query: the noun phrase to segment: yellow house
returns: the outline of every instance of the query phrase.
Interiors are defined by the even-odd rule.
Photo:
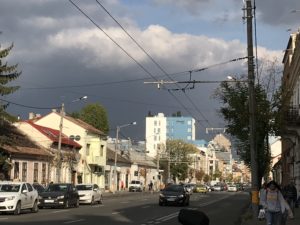
[[[39,118],[35,118],[35,123],[39,125],[56,129],[62,128],[62,133],[67,135],[70,139],[74,140],[82,146],[79,152],[80,154],[80,161],[77,170],[77,177],[75,183],[93,183],[98,184],[99,188],[104,188],[105,184],[104,171],[106,164],[106,138],[105,134],[101,131],[86,123],[81,120],[77,119],[64,115],[63,116],[55,111],[54,111],[44,116]]]

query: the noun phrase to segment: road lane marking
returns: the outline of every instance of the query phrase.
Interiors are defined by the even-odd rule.
[[[119,202],[122,204],[128,204],[130,202],[127,201],[123,201],[125,202]]]
[[[69,210],[57,210],[49,213],[52,214],[64,212],[71,211]]]
[[[144,206],[140,208],[146,209],[144,208],[149,208],[151,206]]]
[[[78,219],[80,220],[76,220],[64,222],[64,224],[69,224],[83,221],[86,219]]]
[[[90,207],[94,208],[99,208],[105,206],[103,205],[95,205]]]
[[[0,220],[8,220],[8,218],[0,218]]]
[[[119,212],[113,212],[112,215],[119,214],[121,213]]]

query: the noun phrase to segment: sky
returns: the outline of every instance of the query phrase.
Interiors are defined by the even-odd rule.
[[[115,136],[116,127],[136,121],[137,125],[121,129],[121,135],[136,140],[145,140],[145,118],[149,112],[156,114],[161,112],[168,116],[180,110],[183,116],[193,116],[197,121],[197,139],[207,139],[205,128],[223,128],[226,124],[218,112],[220,105],[212,96],[218,84],[198,84],[193,88],[190,84],[185,91],[173,90],[187,86],[170,84],[158,89],[156,84],[145,84],[144,82],[163,80],[187,81],[191,80],[206,81],[223,81],[229,75],[239,75],[247,73],[247,60],[228,63],[224,63],[247,55],[246,23],[243,19],[244,0],[97,0],[72,0],[74,4],[67,0],[1,0],[0,5],[0,39],[1,49],[14,43],[14,47],[6,60],[10,65],[18,64],[18,70],[22,71],[21,76],[9,85],[19,85],[20,89],[12,94],[0,98],[12,102],[7,111],[15,116],[20,115],[21,119],[28,119],[29,111],[44,115],[64,103],[67,113],[78,111],[87,104],[98,103],[106,108],[110,124],[111,136]],[[281,61],[291,33],[297,31],[300,19],[300,0],[265,0],[256,2],[256,28],[258,59]],[[73,101],[85,95],[89,98],[84,101]],[[202,68],[209,68],[199,72],[187,72]]]

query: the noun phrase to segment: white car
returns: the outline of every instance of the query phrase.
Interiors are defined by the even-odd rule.
[[[237,192],[238,190],[237,186],[235,185],[229,185],[228,188],[228,192]]]
[[[77,186],[76,184],[77,191],[78,189],[79,199],[80,203],[87,204],[93,204],[97,203],[102,204],[102,192],[97,184],[78,184]]]
[[[33,212],[38,212],[38,192],[33,188],[31,184],[23,182],[19,182],[1,181],[0,184],[0,212],[11,212],[16,215],[19,215],[23,209],[29,209]]]

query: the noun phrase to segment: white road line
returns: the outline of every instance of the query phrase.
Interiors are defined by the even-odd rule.
[[[95,205],[90,207],[94,208],[99,208],[105,206],[103,205]]]
[[[0,218],[0,220],[7,220],[9,218]]]
[[[112,215],[119,214],[121,213],[119,212],[113,212]]]
[[[149,208],[151,206],[144,206],[140,208],[146,209],[144,208]]]
[[[60,213],[69,211],[71,210],[59,210],[55,211],[49,213],[51,214]]]
[[[69,224],[83,221],[86,219],[78,219],[80,220],[76,220],[64,222],[64,224]]]

